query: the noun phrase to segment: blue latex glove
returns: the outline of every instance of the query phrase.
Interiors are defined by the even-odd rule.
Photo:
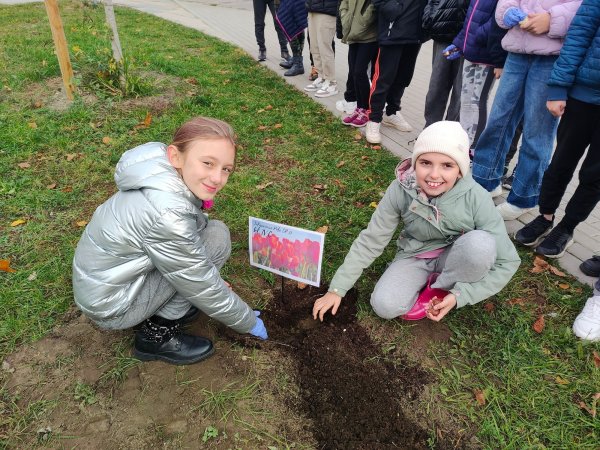
[[[460,49],[453,44],[451,44],[442,51],[442,52],[444,56],[447,60],[454,60],[460,58],[462,53],[461,53]]]
[[[267,331],[263,322],[258,316],[260,315],[260,311],[254,311],[256,318],[256,323],[255,325],[249,333],[263,340],[267,340],[268,336]]]
[[[508,9],[505,13],[503,20],[505,25],[511,28],[515,26],[520,22],[526,18],[527,16],[523,11],[518,8],[513,7]]]

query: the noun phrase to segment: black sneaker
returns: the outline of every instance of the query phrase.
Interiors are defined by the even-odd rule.
[[[514,178],[514,173],[510,175],[510,176],[502,178],[502,187],[508,190],[510,190],[512,189],[512,185]]]
[[[164,321],[165,325],[159,325],[150,320],[145,320],[141,328],[135,334],[135,339],[133,355],[136,358],[143,361],[161,360],[176,365],[183,365],[195,363],[203,360],[214,354],[214,347],[212,343],[209,339],[199,336],[194,336],[182,333],[180,324],[175,321]]]
[[[555,227],[535,250],[536,253],[552,258],[558,258],[564,255],[566,250],[573,242],[573,235],[560,226]]]
[[[582,272],[587,275],[593,277],[600,277],[600,255],[596,255],[591,258],[583,262],[579,267]]]
[[[541,214],[532,221],[516,232],[514,237],[517,242],[527,246],[536,246],[551,230],[553,225],[553,221],[546,220]]]
[[[258,57],[258,61],[261,62],[266,60],[266,50],[259,50]]]

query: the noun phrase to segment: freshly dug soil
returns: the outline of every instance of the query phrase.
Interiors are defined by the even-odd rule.
[[[406,361],[388,361],[378,346],[373,343],[365,330],[356,321],[356,294],[354,290],[347,293],[335,317],[328,313],[322,323],[312,318],[312,308],[315,300],[327,292],[327,287],[298,289],[295,282],[285,284],[283,296],[279,292],[274,300],[261,315],[269,333],[269,341],[259,346],[278,345],[297,362],[297,377],[304,415],[312,420],[314,426],[312,431],[321,449],[389,449],[393,448],[412,449],[426,449],[428,434],[423,428],[405,416],[401,400],[416,398],[427,381],[427,375],[423,370]],[[255,340],[243,339],[247,345],[258,345]]]

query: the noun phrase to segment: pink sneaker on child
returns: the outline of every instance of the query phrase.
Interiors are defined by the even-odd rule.
[[[400,317],[405,320],[420,320],[426,317],[426,305],[435,297],[442,300],[448,293],[448,291],[436,288],[430,288],[440,274],[438,273],[432,273],[429,277],[426,285],[419,295],[413,307],[404,315]]]
[[[349,115],[343,118],[342,121],[343,124],[346,125],[350,126],[354,120],[358,115],[360,111],[360,108],[355,108],[353,112]]]
[[[368,121],[368,115],[367,110],[360,108],[357,110],[359,111],[357,115],[354,119],[351,124],[352,126],[357,128],[364,127]]]

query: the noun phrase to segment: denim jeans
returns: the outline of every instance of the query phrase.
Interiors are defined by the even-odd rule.
[[[490,192],[500,184],[506,157],[517,126],[522,117],[524,121],[522,141],[511,191],[507,199],[510,204],[523,208],[529,208],[537,205],[541,186],[542,177],[549,163],[553,148],[558,121],[546,108],[547,83],[557,56],[546,56],[509,53],[503,71],[486,128],[481,135],[475,149],[472,172],[475,180]]]

